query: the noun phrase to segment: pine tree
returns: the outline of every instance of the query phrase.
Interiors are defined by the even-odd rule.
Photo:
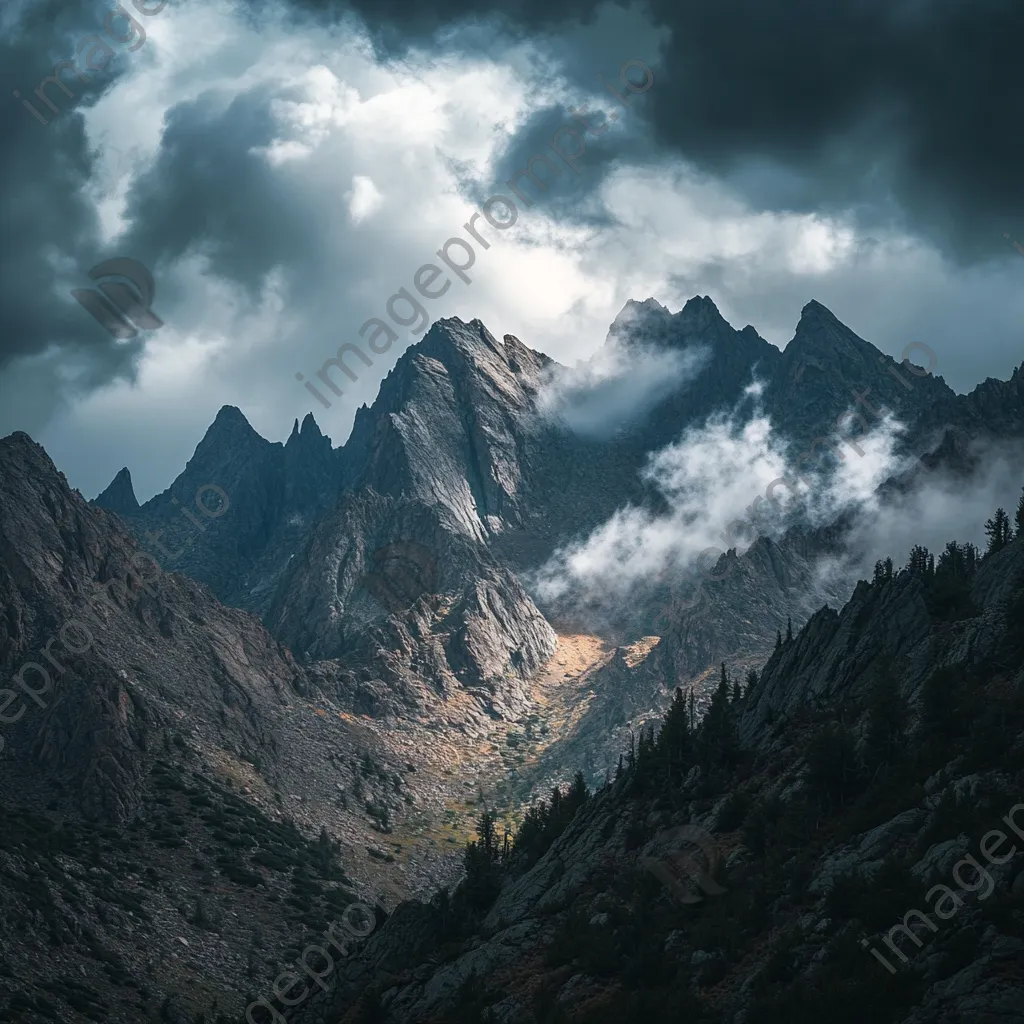
[[[979,549],[972,543],[966,543],[963,547],[966,572],[969,578],[973,576],[976,570],[981,557]]]
[[[1009,518],[1004,509],[998,508],[993,518],[986,521],[984,529],[989,539],[986,554],[990,555],[1004,548],[1013,536]]]
[[[1018,537],[1024,536],[1024,489],[1022,489],[1022,493],[1016,510],[1015,519]]]
[[[478,909],[483,909],[490,906],[500,889],[501,881],[500,863],[502,850],[497,837],[495,816],[490,811],[484,811],[476,826],[477,839],[465,845],[464,864],[466,871],[466,892],[470,905]]]
[[[791,643],[793,639],[792,624],[791,619],[789,616],[787,619],[786,644]]]
[[[746,684],[744,694],[748,697],[756,689],[759,679],[758,673],[756,669],[751,668],[748,672],[746,678]]]
[[[589,796],[589,791],[582,771],[578,770],[575,774],[567,798],[572,808],[572,813],[585,804]]]
[[[732,685],[731,700],[733,704],[739,703],[742,697],[742,693],[741,686],[738,679],[734,679]]]
[[[705,766],[728,765],[733,759],[738,747],[732,708],[729,701],[729,688],[724,662],[722,662],[720,681],[713,695],[707,712],[701,724],[700,735],[700,746],[702,758]]]
[[[490,862],[497,858],[496,819],[492,813],[485,811],[482,815],[476,827],[476,831],[481,851]]]
[[[557,828],[561,821],[562,807],[562,794],[560,786],[555,786],[552,790],[550,801],[550,810],[549,821],[552,827]],[[643,734],[641,730],[641,742],[642,744]]]
[[[952,541],[947,543],[940,555],[932,573],[932,585],[926,600],[931,613],[938,621],[956,621],[977,613],[970,599],[971,583],[977,564],[978,549],[972,544],[962,544]]]
[[[937,571],[938,575],[947,575],[959,578],[966,579],[968,575],[967,564],[966,546],[962,546],[955,541],[949,541],[938,559]]]
[[[906,568],[911,575],[928,578],[929,574],[929,562],[930,556],[927,548],[920,545],[914,545],[910,552]]]
[[[641,727],[638,744],[635,775],[641,788],[650,782],[657,775],[657,755],[653,723],[649,728]]]
[[[777,651],[782,645],[782,637],[781,630],[777,630],[777,637],[775,647]]]
[[[872,584],[882,584],[885,580],[885,568],[883,560],[877,560],[874,566]]]
[[[670,784],[677,784],[692,764],[692,746],[691,731],[687,701],[681,689],[677,686],[672,703],[666,713],[658,739],[658,746],[661,759],[666,766]]]

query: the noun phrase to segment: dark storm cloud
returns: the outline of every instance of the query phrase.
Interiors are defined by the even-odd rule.
[[[132,226],[122,242],[127,249],[155,262],[171,263],[187,255],[204,255],[213,274],[245,288],[252,300],[257,299],[266,274],[278,264],[305,264],[308,259],[308,239],[317,235],[316,224],[293,200],[292,193],[259,150],[274,141],[275,127],[269,111],[272,95],[266,87],[255,86],[226,104],[213,91],[170,108],[166,116],[160,147],[152,165],[132,184],[125,213]],[[283,89],[272,96],[291,98]]]
[[[337,295],[337,282],[365,267],[368,256],[357,247],[331,247],[332,235],[324,230],[324,208],[315,201],[303,178],[269,162],[264,152],[281,132],[271,112],[273,101],[300,100],[301,91],[258,83],[225,103],[215,91],[173,106],[166,115],[160,148],[149,168],[138,176],[127,196],[126,217],[131,225],[120,241],[123,247],[153,264],[171,267],[187,256],[204,257],[205,273],[242,288],[253,307],[258,303],[272,271],[282,276],[291,306],[311,321],[329,315]],[[181,279],[169,273],[163,285],[167,304],[175,310],[175,325],[184,331],[208,326],[209,310],[184,291]],[[344,137],[338,143],[339,158],[350,150]]]
[[[1024,79],[1019,58],[1024,36],[1024,6],[1017,0],[896,0],[823,3],[819,0],[650,0],[646,9],[654,21],[671,29],[649,108],[660,141],[706,169],[735,183],[755,205],[804,211],[855,208],[865,223],[899,221],[964,262],[998,251],[1004,230],[1024,234],[1024,140],[1019,129],[1024,111]],[[348,0],[387,49],[423,40],[453,22],[487,16],[536,34],[592,16],[598,4],[584,0],[506,0],[489,8],[475,0],[440,0],[428,5],[397,0]],[[333,15],[343,8],[336,0],[292,0],[297,7]]]
[[[613,121],[602,110],[576,96],[568,95],[561,104],[536,111],[508,138],[503,151],[496,155],[494,180],[481,181],[475,171],[462,178],[463,193],[478,205],[496,191],[511,196],[519,206],[544,213],[555,220],[570,220],[576,223],[603,227],[611,222],[606,209],[581,203],[619,160],[626,159],[631,163],[641,163],[658,156],[641,127],[639,111],[650,100],[647,92],[627,113],[620,108],[611,111]],[[584,141],[585,151],[578,161],[579,173],[572,172],[551,147],[551,140],[564,125],[578,132]],[[618,65],[610,65],[606,73],[618,83]],[[563,145],[572,148],[569,137],[564,135]],[[581,117],[569,116],[569,109]]]
[[[67,294],[68,287],[89,285],[87,270],[102,258],[95,207],[82,191],[91,178],[95,155],[89,151],[80,110],[95,101],[125,67],[118,56],[83,82],[69,69],[60,77],[71,97],[51,83],[43,92],[58,112],[54,114],[35,93],[58,61],[73,60],[82,41],[103,31],[105,13],[113,4],[68,7],[62,0],[48,0],[5,10],[6,23],[0,36],[0,137],[3,141],[3,159],[0,163],[0,217],[5,229],[0,235],[0,311],[0,372],[16,358],[41,355],[53,345],[61,345],[74,365],[79,386],[89,388],[129,369],[138,345],[118,343]],[[29,100],[48,122],[44,125],[20,101]],[[117,55],[120,44],[106,40]]]

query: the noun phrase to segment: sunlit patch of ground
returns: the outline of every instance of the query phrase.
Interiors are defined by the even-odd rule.
[[[489,721],[487,735],[467,742],[465,735],[437,732],[428,752],[431,796],[430,803],[412,810],[380,844],[400,847],[399,862],[410,863],[423,854],[461,853],[465,843],[475,838],[475,825],[484,809],[497,813],[497,834],[517,829],[534,790],[533,770],[544,752],[582,715],[593,696],[589,680],[595,671],[612,656],[614,648],[598,636],[585,634],[559,635],[555,653],[530,682],[531,707],[516,721]]]
[[[634,668],[643,663],[654,649],[661,642],[661,638],[657,636],[647,636],[622,649],[625,662],[629,668]]]

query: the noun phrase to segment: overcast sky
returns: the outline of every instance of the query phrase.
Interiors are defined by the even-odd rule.
[[[396,0],[238,4],[201,0],[139,0],[126,8],[140,28],[110,14],[112,3],[5,0],[0,19],[3,234],[0,282],[0,435],[21,428],[42,442],[72,483],[91,498],[126,464],[142,501],[171,482],[222,405],[237,405],[264,437],[284,441],[294,418],[311,411],[337,445],[345,441],[357,405],[373,400],[382,377],[414,337],[408,330],[326,410],[299,384],[357,332],[433,255],[509,177],[585,104],[596,128],[574,174],[565,170],[509,230],[482,228],[491,245],[441,297],[423,302],[430,316],[480,317],[497,337],[509,332],[566,364],[592,354],[626,299],[654,297],[674,311],[695,294],[709,294],[736,328],[750,323],[781,348],[791,337],[803,304],[816,297],[858,333],[893,355],[914,339],[931,345],[947,383],[964,392],[987,376],[1006,378],[1024,357],[1024,259],[1003,236],[1024,240],[1024,82],[1017,49],[1024,36],[1024,8],[1010,0],[872,0],[823,5],[819,0],[657,0],[637,6],[532,0],[468,7],[459,0],[410,4]],[[153,271],[161,329],[116,340],[70,296],[98,261],[117,256],[136,258]],[[114,56],[83,83],[65,72],[72,99],[50,87],[56,115],[33,92],[60,59],[103,61],[97,34]],[[652,69],[654,83],[626,108],[605,88],[631,59]],[[21,105],[29,99],[48,124]]]

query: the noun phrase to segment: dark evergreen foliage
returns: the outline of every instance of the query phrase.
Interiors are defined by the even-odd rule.
[[[759,675],[756,669],[752,668],[748,670],[745,683],[744,695],[748,697],[756,690],[759,679]]]
[[[986,553],[990,555],[1002,550],[1012,538],[1013,533],[1009,518],[1004,509],[998,508],[992,518],[985,522],[985,532],[988,538],[988,548]]]

